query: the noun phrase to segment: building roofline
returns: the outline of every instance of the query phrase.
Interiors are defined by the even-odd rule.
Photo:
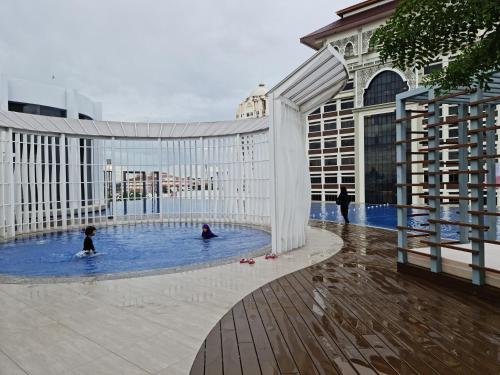
[[[384,0],[366,0],[361,2],[337,11],[336,14],[340,17],[342,18],[344,14],[352,12],[377,3],[382,1]]]
[[[320,40],[337,33],[355,28],[364,24],[388,17],[393,14],[398,3],[398,0],[396,0],[360,12],[347,17],[341,18],[301,38],[300,37],[300,42],[318,51],[322,47],[321,43],[318,43]],[[368,0],[364,2],[356,5],[352,7],[359,7],[356,9],[361,9],[360,5],[367,6],[365,5],[376,4],[379,0]],[[345,8],[344,10],[338,11],[341,12],[350,8]]]

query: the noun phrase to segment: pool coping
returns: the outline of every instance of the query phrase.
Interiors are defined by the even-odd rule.
[[[239,254],[234,256],[217,259],[212,261],[192,264],[169,268],[162,268],[139,271],[122,272],[83,276],[20,276],[4,274],[0,274],[0,284],[46,284],[69,283],[90,283],[98,281],[137,278],[142,277],[177,273],[196,270],[205,268],[209,268],[231,263],[239,260],[243,258],[251,258],[261,256],[271,251],[271,245],[267,245],[256,250]],[[257,225],[219,222],[212,222],[212,224],[232,225],[256,229],[271,233],[270,227]],[[190,223],[178,223],[181,224],[192,224]]]

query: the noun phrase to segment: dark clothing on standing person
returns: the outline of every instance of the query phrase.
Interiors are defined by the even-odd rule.
[[[348,214],[349,205],[350,201],[350,198],[345,189],[341,189],[341,191],[336,201],[337,204],[340,205],[341,211],[341,213],[346,223],[349,223]]]
[[[345,222],[348,223],[349,223],[348,214],[348,206],[341,206],[341,213],[343,217]]]
[[[83,250],[86,252],[95,252],[95,248],[93,244],[92,238],[90,236],[86,236],[84,240]]]

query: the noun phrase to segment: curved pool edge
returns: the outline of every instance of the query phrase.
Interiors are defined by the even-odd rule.
[[[141,271],[122,272],[96,275],[80,276],[76,276],[32,277],[25,277],[6,275],[0,274],[0,284],[41,284],[74,283],[90,283],[98,281],[127,279],[170,274],[192,271],[200,269],[215,267],[239,261],[242,257],[246,258],[262,256],[270,252],[271,248],[269,245],[262,248],[248,253],[242,253],[237,256],[219,259],[212,261],[171,268],[163,268]]]
[[[241,253],[237,255],[213,260],[208,262],[204,262],[169,268],[162,268],[140,271],[136,271],[120,272],[94,275],[74,276],[19,276],[0,273],[0,284],[42,284],[65,283],[90,283],[98,281],[126,279],[177,273],[219,266],[231,263],[238,261],[242,258],[253,258],[265,255],[271,251],[271,244],[252,251]],[[272,229],[268,226],[264,226],[252,224],[213,222],[213,224],[222,224],[255,229],[263,231],[270,234]],[[36,237],[45,233],[28,234],[27,237]],[[134,225],[138,223],[121,223],[113,225]],[[58,233],[65,231],[55,231]],[[56,233],[48,231],[47,233]]]

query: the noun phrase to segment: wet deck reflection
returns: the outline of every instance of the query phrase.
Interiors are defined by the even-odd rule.
[[[341,252],[326,261],[278,279],[253,292],[233,307],[212,330],[200,349],[191,369],[191,374],[450,374],[500,374],[500,301],[486,301],[457,290],[438,286],[421,278],[396,272],[395,232],[380,229],[315,222],[315,226],[323,226],[342,237],[345,243]]]

